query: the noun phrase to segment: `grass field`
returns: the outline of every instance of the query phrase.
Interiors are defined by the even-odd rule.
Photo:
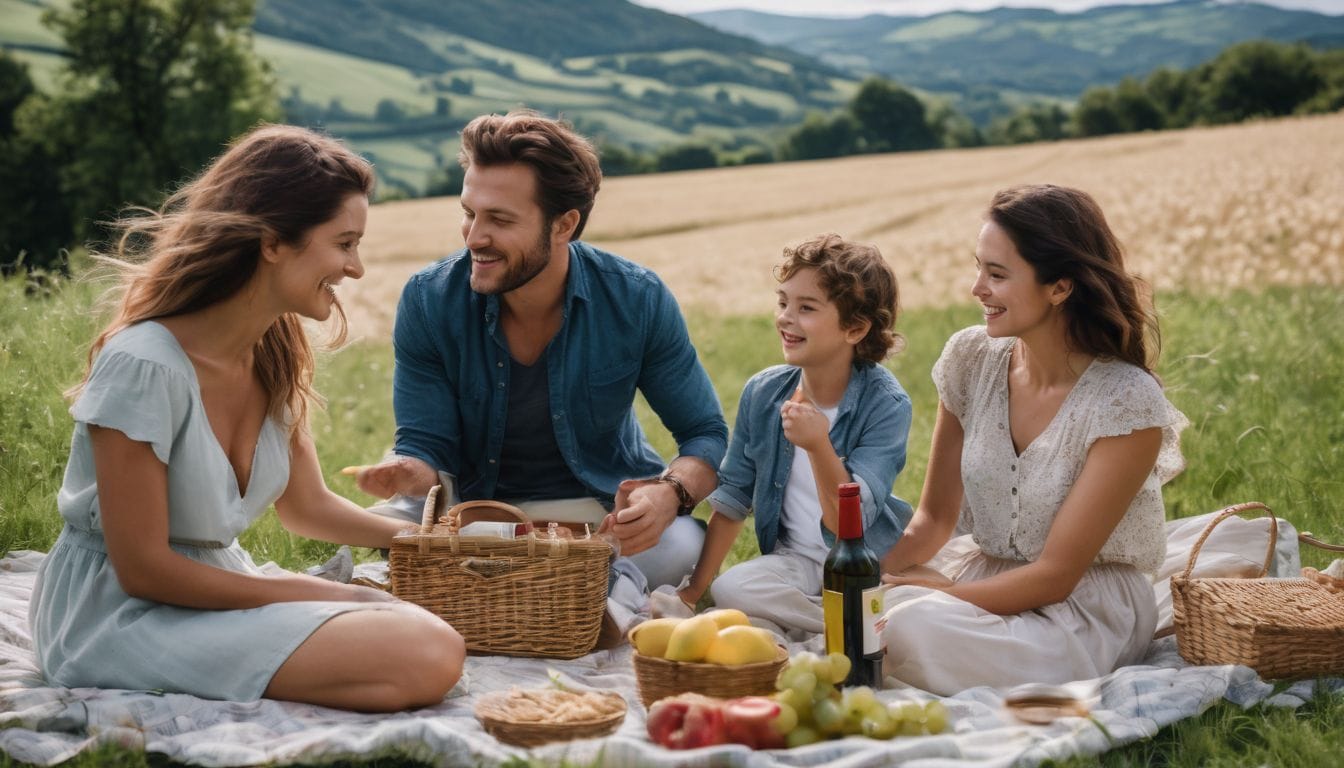
[[[1157,283],[1164,344],[1160,370],[1170,398],[1193,422],[1182,438],[1188,469],[1164,490],[1170,517],[1187,516],[1253,498],[1324,539],[1344,542],[1344,361],[1341,225],[1344,165],[1336,142],[1344,117],[1334,117],[1016,149],[865,158],[609,182],[590,226],[594,239],[658,268],[687,308],[691,332],[731,422],[746,377],[780,358],[768,311],[773,291],[768,269],[782,244],[826,228],[877,241],[896,267],[908,308],[899,321],[908,349],[888,363],[910,393],[916,409],[907,464],[895,491],[914,502],[921,488],[936,397],[928,373],[947,337],[979,316],[963,299],[979,212],[996,186],[1046,178],[1085,186],[1099,196],[1140,269]],[[79,378],[84,347],[95,329],[95,286],[78,283],[29,296],[17,279],[0,285],[0,551],[49,548],[60,527],[53,500],[63,472],[71,425],[59,392]],[[373,208],[365,279],[343,289],[358,342],[319,360],[319,385],[330,403],[312,422],[331,487],[368,503],[336,469],[380,456],[391,440],[391,352],[386,339],[396,290],[411,270],[457,246],[455,201],[431,200]],[[1151,739],[1069,765],[1330,766],[1344,753],[1344,700],[1322,696],[1300,711],[1218,706]],[[296,568],[319,562],[334,548],[289,536],[268,514],[242,540],[257,558]],[[161,764],[139,753],[105,752],[79,759],[80,766]],[[641,404],[640,415],[661,453],[671,454],[672,441]],[[729,559],[734,562],[755,555],[755,542],[747,529]],[[1304,551],[1304,564],[1323,568],[1329,557]]]

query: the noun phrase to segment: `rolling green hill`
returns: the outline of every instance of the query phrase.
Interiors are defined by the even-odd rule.
[[[792,51],[717,31],[685,18],[615,0],[565,4],[535,0],[492,0],[476,3],[429,0],[259,0],[255,28],[255,50],[273,66],[289,120],[326,128],[372,158],[380,174],[383,193],[419,194],[440,169],[455,166],[456,136],[467,120],[479,114],[525,106],[564,116],[596,140],[646,152],[687,143],[708,144],[728,154],[770,147],[810,109],[828,110],[844,104],[858,85],[840,71]],[[57,87],[61,40],[41,23],[42,10],[64,0],[0,0],[0,45],[28,63],[40,88]]]
[[[999,94],[1016,91],[1018,102],[1025,98],[1072,100],[1090,85],[1113,84],[1127,76],[1143,76],[1160,67],[1189,68],[1212,57],[1232,43],[1259,38],[1290,42],[1302,41],[1321,48],[1344,47],[1344,17],[1284,9],[1252,3],[1231,3],[1208,0],[1179,0],[1155,5],[1102,6],[1084,12],[1063,14],[1041,9],[1000,8],[982,12],[951,12],[925,17],[872,15],[858,19],[804,18],[737,10],[692,14],[692,18],[719,29],[790,48],[857,75],[880,74],[927,91],[958,95],[957,105],[979,124],[1005,109]]]

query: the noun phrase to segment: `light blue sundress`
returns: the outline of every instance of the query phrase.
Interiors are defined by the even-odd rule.
[[[265,420],[256,446],[248,488],[242,493],[229,463],[210,426],[201,398],[194,367],[170,331],[156,322],[143,322],[116,333],[99,353],[85,387],[70,411],[76,423],[58,506],[66,524],[40,569],[28,617],[38,662],[50,684],[68,687],[93,687],[180,692],[212,699],[251,701],[261,697],[277,669],[312,632],[338,613],[372,608],[369,604],[313,601],[277,603],[245,610],[198,610],[132,598],[122,590],[107,554],[102,532],[89,425],[115,429],[150,446],[167,468],[170,546],[180,554],[215,567],[250,574],[262,573],[236,538],[281,495],[288,482],[290,462],[287,428],[272,419]]]

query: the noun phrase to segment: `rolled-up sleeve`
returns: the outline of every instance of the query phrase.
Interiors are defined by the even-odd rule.
[[[755,464],[745,450],[751,439],[751,403],[753,396],[753,388],[750,383],[742,392],[739,402],[737,415],[726,454],[719,471],[719,485],[707,500],[715,511],[735,520],[743,520],[750,514],[757,471]]]

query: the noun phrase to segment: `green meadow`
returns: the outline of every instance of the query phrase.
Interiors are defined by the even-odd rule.
[[[1260,500],[1297,525],[1328,541],[1344,542],[1344,380],[1344,339],[1336,332],[1344,310],[1344,295],[1332,288],[1308,288],[1211,296],[1171,293],[1157,296],[1164,341],[1159,371],[1171,399],[1192,421],[1181,440],[1188,469],[1164,489],[1170,517],[1198,514],[1240,501]],[[18,278],[0,281],[0,551],[49,548],[61,528],[54,502],[65,464],[71,424],[61,392],[80,379],[88,343],[103,316],[96,309],[100,286],[80,281],[36,287]],[[1164,729],[1152,740],[1120,747],[1098,758],[1076,759],[1066,765],[1145,766],[1333,766],[1344,751],[1344,698],[1322,694],[1301,710],[1217,705],[1200,716]],[[390,396],[392,357],[388,344],[361,343],[321,355],[318,386],[329,402],[311,423],[330,486],[363,503],[373,502],[336,471],[343,465],[373,461],[388,448],[393,430]],[[916,407],[907,466],[895,485],[897,493],[915,502],[921,489],[936,398],[928,373],[949,334],[979,319],[974,306],[908,311],[897,322],[907,346],[888,363],[908,390]],[[689,317],[692,335],[732,422],[741,385],[752,373],[780,359],[770,317]],[[258,559],[297,569],[322,561],[335,547],[290,536],[270,513],[250,529],[242,540]],[[163,759],[124,750],[101,750],[72,761],[72,765],[163,765]],[[675,445],[642,403],[639,415],[661,453],[671,455]],[[747,527],[729,563],[756,555],[754,536]],[[1331,559],[1322,552],[1303,551],[1303,564],[1324,567]],[[384,759],[360,765],[401,764]],[[0,766],[16,765],[0,755]]]

